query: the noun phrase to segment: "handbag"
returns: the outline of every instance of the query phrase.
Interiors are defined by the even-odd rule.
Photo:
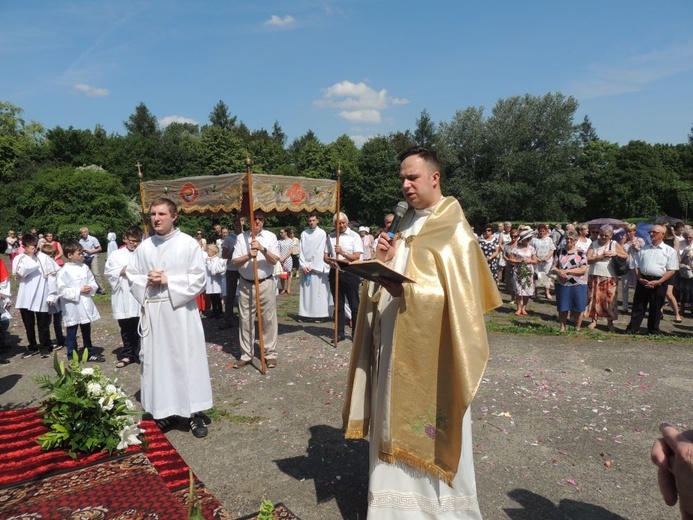
[[[623,276],[629,273],[631,269],[628,259],[623,259],[619,257],[615,256],[610,259],[610,266],[617,276]]]
[[[540,271],[536,273],[536,278],[535,287],[540,288],[552,288],[553,279],[545,272]]]
[[[679,269],[679,276],[684,279],[689,279],[693,278],[693,271],[690,267],[686,266],[681,266]]]

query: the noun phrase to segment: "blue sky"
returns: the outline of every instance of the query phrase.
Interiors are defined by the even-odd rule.
[[[99,123],[109,132],[124,134],[123,122],[143,101],[163,126],[172,120],[206,124],[214,105],[221,99],[251,129],[269,129],[277,119],[291,141],[311,129],[325,144],[346,133],[359,144],[371,136],[412,128],[424,108],[435,122],[451,120],[456,111],[472,106],[485,106],[487,116],[499,98],[560,91],[579,100],[577,122],[588,114],[601,138],[622,144],[637,139],[653,143],[686,143],[693,121],[693,0],[486,1],[334,0],[235,1],[169,0],[66,1],[2,0],[0,4],[0,98],[24,109],[24,118],[44,125],[92,129]]]

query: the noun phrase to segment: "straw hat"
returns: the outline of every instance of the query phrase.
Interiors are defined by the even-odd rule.
[[[529,238],[533,238],[534,237],[534,233],[531,229],[523,231],[520,235],[519,234],[518,243],[522,243],[525,240]]]

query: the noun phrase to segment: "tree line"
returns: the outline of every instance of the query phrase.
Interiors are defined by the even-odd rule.
[[[689,208],[693,213],[693,128],[686,144],[670,145],[632,141],[623,146],[600,139],[588,117],[576,123],[577,100],[558,92],[539,96],[518,96],[498,100],[488,115],[483,107],[470,107],[456,112],[451,119],[435,123],[424,109],[412,128],[370,138],[359,149],[346,134],[329,143],[322,143],[311,130],[289,143],[278,121],[271,130],[250,130],[221,100],[212,108],[207,125],[172,123],[163,129],[143,102],[124,122],[124,134],[108,134],[104,129],[44,128],[40,123],[24,121],[22,108],[0,100],[0,180],[5,188],[5,199],[0,211],[0,229],[36,227],[71,236],[84,224],[102,237],[109,228],[121,229],[140,218],[136,163],[140,162],[146,180],[245,171],[246,156],[252,159],[254,172],[330,179],[340,165],[342,173],[342,207],[349,217],[366,225],[378,225],[400,198],[397,155],[414,144],[435,149],[441,157],[444,193],[458,198],[472,224],[505,220],[563,222],[605,216],[646,218],[665,214],[687,219]],[[188,227],[203,227],[209,218],[185,217]],[[303,226],[299,217],[282,218],[282,225]]]

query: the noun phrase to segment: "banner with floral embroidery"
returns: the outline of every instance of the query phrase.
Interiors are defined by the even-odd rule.
[[[140,184],[140,192],[143,212],[148,213],[151,202],[157,198],[166,197],[175,201],[181,214],[208,214],[238,212],[245,214],[248,210],[248,190],[246,173],[231,173],[214,176],[199,176],[167,180],[147,181]],[[332,213],[336,211],[337,185],[335,180],[260,174],[252,174],[254,210],[260,209],[268,213],[290,213],[309,212]]]

